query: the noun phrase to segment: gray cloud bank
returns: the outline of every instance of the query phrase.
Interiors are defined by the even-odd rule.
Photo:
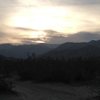
[[[53,35],[50,36],[49,34],[49,37],[47,41],[47,42],[51,43],[60,44],[66,42],[87,42],[93,40],[100,40],[100,33],[98,32],[80,32],[73,34],[66,36],[68,37],[60,35],[51,36]]]
[[[35,37],[31,38],[27,38],[15,35],[13,34],[15,33],[9,34],[11,33],[7,33],[1,32],[0,35],[0,43],[15,43],[30,44],[34,43],[38,41],[39,41],[43,42],[42,41],[46,43],[53,44],[59,44],[67,42],[87,42],[93,40],[100,40],[100,32],[80,32],[72,34],[65,36],[67,35],[62,35],[62,33],[56,31],[50,30],[43,30],[44,33],[45,31],[47,35],[45,36],[47,37],[41,38],[33,38]],[[18,29],[19,29],[27,31],[35,31],[31,29],[15,28]]]

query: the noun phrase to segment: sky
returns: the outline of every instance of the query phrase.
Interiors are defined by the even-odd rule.
[[[67,41],[80,42],[85,41],[89,41],[93,39],[99,39],[100,37],[100,20],[99,22],[100,16],[100,0],[0,0],[0,43],[19,43],[23,44],[40,43],[62,43]]]

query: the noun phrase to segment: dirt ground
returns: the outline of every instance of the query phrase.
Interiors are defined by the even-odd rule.
[[[24,82],[17,82],[14,89],[12,89],[18,93],[17,95],[5,94],[0,95],[0,100],[88,100],[86,99],[94,97],[98,94],[96,94],[94,89],[88,86],[73,86],[67,85],[60,83],[59,84],[55,83],[50,84],[46,83],[45,84],[43,83],[39,84],[41,83]]]

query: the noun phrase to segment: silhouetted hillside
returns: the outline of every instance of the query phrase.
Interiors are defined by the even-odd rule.
[[[32,55],[34,52],[37,56],[43,54],[49,51],[57,46],[56,44],[39,44],[25,45],[17,45],[5,44],[1,44],[0,47],[0,55],[2,55],[8,57],[23,58],[25,58]]]
[[[70,43],[72,42],[68,43],[65,43],[61,45],[55,49],[50,51],[42,56],[45,58],[46,57],[61,58],[67,58],[82,57],[96,57],[100,56],[100,40],[96,41],[93,40],[89,42],[77,43]]]

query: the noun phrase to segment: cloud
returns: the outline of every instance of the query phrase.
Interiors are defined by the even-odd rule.
[[[20,40],[22,44],[26,44],[39,43],[40,42],[41,43],[45,43],[43,41],[45,40],[38,38],[23,38],[21,39]]]
[[[66,37],[62,36],[54,36],[50,37],[50,35],[46,41],[45,40],[46,43],[55,44],[60,44],[66,42]]]
[[[40,39],[42,38],[26,38],[19,36],[15,35],[17,36],[13,35],[4,33],[0,33],[0,44],[4,43],[2,44],[6,43],[10,43],[13,44],[17,43],[22,44],[27,44],[38,43],[40,43],[38,42],[43,43],[44,39],[45,38]],[[5,34],[5,35],[4,36],[4,34]]]
[[[12,27],[16,30],[25,31],[39,31],[34,29],[29,28],[17,27]]]
[[[16,9],[18,4],[17,0],[0,0],[0,23],[1,25],[4,24],[5,21],[11,14],[16,12]]]
[[[42,44],[43,40],[44,39],[38,38],[25,38],[21,37],[23,38],[19,37],[13,37],[14,40],[18,40],[20,42],[18,43],[25,44],[29,44],[36,43],[40,41]]]
[[[41,43],[47,38],[39,36],[36,37],[35,34],[38,34],[36,33],[40,31],[38,30],[37,30],[29,28],[16,27],[12,27],[6,26],[3,28],[3,26],[1,30],[0,28],[0,44],[5,43],[13,43],[11,44],[15,43],[28,44],[36,43],[39,42],[37,43],[41,42]],[[32,31],[34,33],[33,36],[29,35],[29,33],[30,35]],[[41,30],[40,32],[42,32]]]
[[[52,37],[51,36],[61,35],[61,32],[60,32],[53,30],[44,30],[44,32],[46,32],[48,36]]]
[[[19,35],[15,35],[15,33],[10,33],[0,32],[0,43],[15,43],[28,44],[37,43],[41,43],[45,42],[43,43],[56,44],[61,44],[67,42],[87,42],[93,40],[100,40],[100,32],[80,32],[71,34],[66,36],[59,32],[51,30],[44,30],[44,33],[45,31],[47,35],[45,36],[47,37],[42,38],[36,37],[38,38],[31,37],[27,38],[29,37],[23,37]],[[18,29],[20,29],[19,27]]]
[[[100,38],[100,33],[98,32],[80,32],[72,35],[68,35],[68,37],[66,39],[67,42],[87,42],[93,40],[99,40]]]
[[[0,38],[2,38],[6,36],[6,33],[0,32]]]
[[[62,34],[62,33],[57,31],[51,30],[43,30],[46,32],[47,36],[45,40],[46,43],[57,44],[64,43],[62,42],[66,41],[66,37],[63,35]]]
[[[66,42],[87,42],[93,40],[100,40],[100,32],[80,32],[66,36],[60,35],[60,32],[59,35],[55,34],[57,35],[53,36],[49,34],[48,37],[47,41],[45,42],[51,43],[60,44]]]
[[[100,37],[99,33],[95,32],[96,31],[100,31],[99,25],[100,27],[100,20],[99,22],[100,16],[100,12],[99,14],[100,8],[100,0],[28,0],[23,1],[17,0],[0,0],[0,24],[6,24],[6,20],[9,24],[10,22],[9,18],[14,16],[24,16],[23,18],[27,16],[29,16],[28,20],[29,19],[32,19],[33,25],[34,23],[33,18],[37,12],[35,13],[33,12],[33,8],[27,8],[25,10],[25,4],[26,6],[29,1],[33,6],[34,8],[35,3],[41,5],[45,3],[45,4],[47,7],[50,3],[51,5],[49,6],[54,6],[54,10],[56,6],[54,5],[57,5],[57,7],[63,6],[65,10],[69,12],[63,18],[63,20],[59,22],[60,23],[55,26],[57,27],[50,28],[43,31],[47,33],[47,35],[46,37],[41,39],[39,38],[26,38],[22,37],[25,35],[19,35],[19,33],[23,33],[25,32],[26,37],[28,36],[29,32],[34,31],[39,31],[39,30],[28,28],[24,28],[20,27],[20,23],[18,27],[13,27],[12,32],[7,29],[7,32],[5,27],[5,29],[4,29],[6,32],[2,32],[0,28],[0,43],[7,42],[18,42],[29,43],[33,41],[44,41],[48,43],[56,43],[71,42],[75,42],[88,41],[94,39],[100,39]],[[66,20],[66,24],[68,22],[65,27],[66,27],[66,34],[69,34],[73,32],[79,32],[79,33],[74,34],[72,35],[64,36],[63,33],[57,32],[59,30],[60,27],[57,26],[62,25],[63,27],[62,21],[65,22]],[[58,13],[56,17],[55,15],[54,22],[57,18],[60,19],[59,14]],[[78,31],[95,31],[93,33],[89,32],[81,32]],[[69,30],[73,30],[69,33],[68,29]],[[42,8],[39,8],[39,12],[40,10]],[[61,11],[57,12],[60,13],[60,12]],[[57,31],[53,31],[56,30],[58,30]],[[30,15],[33,14],[32,16]],[[58,27],[57,29],[55,28]],[[22,38],[17,38],[20,37]],[[38,11],[37,9],[36,11]],[[25,16],[24,14],[25,12]],[[51,14],[53,14],[52,12]],[[56,21],[58,22],[58,20]],[[69,7],[70,6],[72,7]],[[29,12],[31,13],[28,13]],[[18,12],[18,15],[17,14]],[[50,29],[52,30],[49,30]],[[68,30],[68,33],[67,32]]]
[[[52,2],[58,5],[87,5],[100,4],[100,0],[52,0]]]

